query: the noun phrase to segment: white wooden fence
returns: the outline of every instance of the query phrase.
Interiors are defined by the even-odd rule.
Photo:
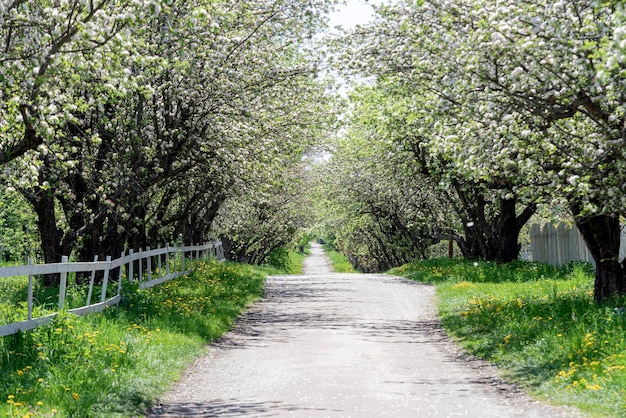
[[[68,262],[67,256],[59,263],[37,265],[33,264],[0,268],[0,279],[9,277],[22,276],[28,276],[27,305],[27,319],[0,326],[0,337],[35,328],[49,323],[58,312],[39,317],[33,318],[33,282],[34,276],[50,274],[58,274],[60,279],[59,289],[58,310],[64,310],[66,296],[68,273],[91,273],[88,292],[85,305],[66,311],[79,315],[102,311],[109,306],[118,304],[121,298],[121,287],[124,279],[131,281],[138,280],[139,288],[148,288],[164,282],[191,273],[192,263],[212,257],[220,261],[225,260],[221,241],[216,241],[208,244],[182,247],[169,247],[154,249],[148,249],[136,253],[131,250],[127,256],[122,253],[120,258],[113,260],[108,256],[105,261],[98,261],[97,257],[91,262]],[[110,277],[110,271],[118,269],[116,295],[107,299],[107,293]],[[95,278],[98,272],[102,272],[102,287],[98,302],[92,304],[92,296]]]
[[[537,224],[532,225],[530,230],[531,248],[531,255],[532,261],[540,262],[558,266],[560,266],[570,261],[586,261],[595,266],[593,258],[582,236],[576,226],[571,227],[564,223],[561,223],[555,226],[548,223],[542,227]],[[620,241],[620,260],[626,256],[626,230],[622,227]]]

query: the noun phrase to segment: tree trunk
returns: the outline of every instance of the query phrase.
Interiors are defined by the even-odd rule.
[[[453,186],[459,199],[460,205],[456,210],[463,222],[465,238],[456,240],[464,256],[463,257],[505,263],[517,260],[520,251],[519,234],[522,228],[536,211],[536,204],[532,203],[527,205],[521,213],[517,215],[518,201],[516,196],[506,199],[497,196],[489,197],[492,193],[499,193],[484,188],[479,185],[474,185],[458,182],[452,182]]]
[[[233,261],[232,254],[232,250],[233,250],[232,246],[233,242],[232,241],[229,237],[225,235],[221,235],[219,238],[222,243],[222,247],[226,260],[231,261]]]
[[[596,270],[594,288],[594,300],[598,303],[615,296],[626,294],[626,277],[624,266],[619,260],[620,232],[619,216],[609,214],[603,215],[581,216],[581,208],[579,204],[574,203],[570,205],[576,224],[596,263]]]
[[[56,223],[55,206],[54,199],[51,192],[39,190],[34,194],[26,193],[25,198],[30,202],[37,216],[37,224],[41,240],[41,246],[44,257],[45,264],[60,262],[62,257],[60,244],[62,237],[62,232],[58,230]],[[43,282],[44,286],[50,287],[59,285],[59,276],[56,274],[48,274],[44,276]]]
[[[518,259],[521,248],[519,241],[519,235],[522,228],[536,211],[536,204],[529,204],[519,216],[517,214],[517,198],[511,199],[500,199],[499,204],[499,213],[493,223],[493,233],[491,239],[490,246],[493,251],[495,261],[499,263],[507,263]]]
[[[459,246],[461,249],[464,258],[490,260],[493,259],[488,250],[482,229],[472,229],[473,226],[469,227],[467,226],[464,228],[465,232],[465,236],[461,240]]]

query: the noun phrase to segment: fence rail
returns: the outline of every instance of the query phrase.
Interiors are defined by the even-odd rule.
[[[48,324],[59,312],[55,312],[44,316],[33,318],[33,290],[35,276],[54,274],[59,276],[59,289],[58,310],[64,310],[67,289],[68,273],[90,273],[89,287],[85,305],[80,307],[66,310],[79,316],[101,311],[120,302],[122,284],[125,279],[131,282],[137,280],[140,288],[149,288],[167,281],[191,273],[192,263],[212,257],[218,260],[225,260],[221,241],[216,241],[202,245],[165,247],[136,252],[131,251],[126,255],[122,255],[113,261],[109,255],[105,261],[98,261],[97,257],[91,262],[69,262],[65,256],[60,263],[56,263],[36,265],[31,262],[27,265],[0,268],[0,279],[19,276],[28,276],[27,303],[27,319],[0,326],[0,337],[31,329]],[[95,277],[99,272],[102,276],[102,287],[98,302],[92,304]],[[107,299],[111,271],[117,271],[117,287],[115,295]]]

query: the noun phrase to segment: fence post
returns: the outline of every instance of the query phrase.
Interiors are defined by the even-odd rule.
[[[169,275],[170,273],[170,249],[169,244],[166,244],[166,261],[165,259],[166,267],[166,275]]]
[[[216,257],[219,261],[224,260],[225,260],[224,249],[222,244],[219,240],[215,242],[216,250]]]
[[[178,246],[174,246],[172,250],[173,259],[172,266],[172,273],[176,274],[178,271],[177,265],[179,253],[179,248]]]
[[[120,295],[121,293],[121,289],[123,277],[123,265],[121,265],[119,266],[118,279],[118,290],[117,294]],[[123,258],[124,256],[124,252],[123,250],[120,257]]]
[[[91,273],[90,281],[87,298],[87,305],[85,306],[90,306],[91,304],[92,293],[94,284],[96,271],[95,266]],[[94,262],[98,262],[98,257],[96,254],[94,257]]]
[[[184,244],[181,248],[180,246],[180,250],[182,254],[181,266],[181,270],[179,271],[185,271],[185,248]]]
[[[27,319],[30,320],[32,319],[33,303],[33,275],[29,273],[28,280],[28,287],[27,304],[28,314]],[[28,257],[28,262],[29,266],[33,266],[33,261],[32,257]]]
[[[107,256],[106,259],[107,264],[104,271],[103,283],[102,287],[101,302],[105,302],[106,298],[106,292],[108,283],[109,273],[110,268],[111,256]]]
[[[158,257],[158,262],[157,260],[158,267],[159,277],[162,277],[163,276],[162,269],[162,256],[159,252]],[[160,244],[158,248],[160,251],[161,247]]]
[[[147,270],[148,281],[149,283],[152,279],[152,275],[151,266],[152,257],[150,256],[149,256],[147,258],[147,266],[146,264]],[[150,246],[146,247],[146,251],[148,252],[152,249],[149,247]]]
[[[60,277],[59,298],[59,310],[62,310],[64,306],[65,297],[67,282],[67,272],[62,272]],[[61,263],[67,263],[68,261],[68,257],[66,256],[62,256]]]
[[[140,249],[139,251],[140,257],[138,261],[139,277],[139,282],[142,283],[143,281],[143,254],[142,256],[143,251]]]
[[[129,282],[132,283],[133,283],[134,276],[134,272],[133,270],[134,266],[134,262],[132,258],[134,251],[135,250],[131,249],[129,251],[129,256],[128,271]]]

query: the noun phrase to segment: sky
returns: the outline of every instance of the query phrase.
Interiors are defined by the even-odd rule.
[[[339,6],[336,12],[330,14],[330,18],[329,27],[332,28],[340,24],[345,29],[353,29],[358,24],[363,24],[369,21],[373,17],[372,4],[380,5],[384,2],[381,0],[348,0],[346,5]]]

